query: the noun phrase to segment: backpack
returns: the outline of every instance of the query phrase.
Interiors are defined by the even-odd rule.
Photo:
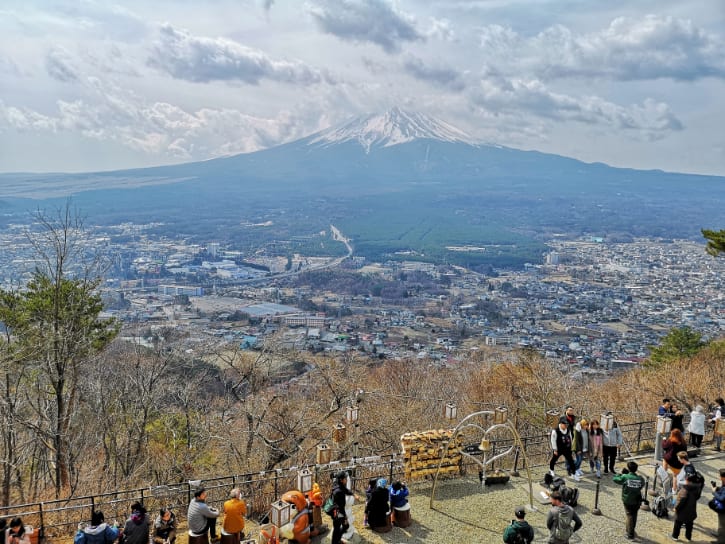
[[[694,494],[697,501],[700,497],[705,484],[705,479],[703,475],[698,471],[693,468],[689,474],[694,474],[694,479],[690,481],[697,487]],[[692,465],[687,465],[686,467]]]
[[[712,498],[708,503],[708,507],[719,514],[725,512],[725,504],[716,498]]]
[[[330,495],[323,504],[322,509],[328,516],[334,517],[336,509],[337,508],[332,495]]]
[[[517,529],[513,534],[510,540],[509,539],[509,544],[528,544],[525,538],[520,531],[520,530]]]
[[[579,492],[578,488],[572,487],[562,486],[558,489],[562,496],[562,501],[573,508],[578,505],[578,500]]]
[[[659,518],[668,518],[667,500],[664,495],[659,495],[653,499],[651,506],[651,510],[654,515]]]
[[[568,509],[564,512],[559,511],[556,522],[554,526],[554,533],[553,535],[556,540],[568,542],[573,533],[573,530],[571,524],[573,520],[573,510]]]

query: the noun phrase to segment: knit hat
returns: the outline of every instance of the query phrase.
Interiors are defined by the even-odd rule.
[[[377,486],[383,488],[385,488],[387,485],[387,480],[384,478],[380,478],[377,482]]]
[[[517,506],[514,511],[516,517],[521,519],[525,517],[526,513],[525,508],[522,506]]]

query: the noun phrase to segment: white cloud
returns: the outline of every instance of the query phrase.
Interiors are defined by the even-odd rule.
[[[273,59],[262,51],[225,38],[196,37],[184,30],[178,30],[168,23],[160,27],[159,36],[148,59],[148,64],[176,78],[193,82],[228,81],[233,80],[255,85],[264,79],[299,85],[309,85],[318,83],[324,79],[330,82],[332,78],[324,78],[320,71],[312,68],[299,61]]]
[[[694,80],[706,77],[725,78],[725,43],[722,38],[700,29],[692,21],[666,16],[648,15],[637,19],[622,17],[614,19],[609,26],[593,33],[579,34],[561,25],[551,27],[529,38],[520,35],[510,28],[499,25],[491,25],[484,28],[481,34],[481,46],[486,56],[487,63],[508,74],[523,71],[545,79],[565,77],[604,78],[623,81],[668,78],[675,80]]]
[[[406,73],[419,80],[429,82],[439,86],[447,88],[453,91],[461,91],[465,86],[461,73],[450,67],[442,64],[432,65],[426,63],[418,57],[410,55],[403,61],[403,68]]]
[[[507,113],[524,112],[546,120],[561,122],[572,121],[585,124],[605,126],[619,130],[636,131],[651,139],[661,138],[669,132],[683,130],[683,125],[666,104],[648,98],[640,104],[621,106],[594,95],[582,96],[575,96],[552,91],[541,81],[534,79],[514,78],[510,79],[498,76],[490,76],[481,80],[480,85],[470,90],[469,95],[473,102],[491,112],[503,112]]]
[[[379,45],[386,53],[395,53],[401,50],[401,43],[408,42],[424,41],[424,37],[416,28],[412,17],[396,10],[393,6],[384,0],[311,0],[307,5],[307,9],[318,25],[320,29],[341,39],[354,42],[367,42]]]
[[[62,82],[74,82],[78,80],[78,69],[74,66],[74,62],[66,50],[60,47],[55,47],[46,53],[45,66],[47,71],[50,76],[55,79]]]

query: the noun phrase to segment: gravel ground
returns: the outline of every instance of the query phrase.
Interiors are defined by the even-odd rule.
[[[525,471],[517,478],[513,478],[505,485],[482,487],[477,478],[468,476],[456,479],[438,481],[433,509],[430,508],[431,482],[412,483],[410,496],[413,524],[406,529],[394,527],[389,533],[379,534],[362,527],[363,503],[354,507],[356,529],[355,544],[414,543],[456,544],[463,543],[501,543],[503,531],[513,517],[513,511],[516,505],[529,505],[528,485]],[[580,483],[570,482],[580,488],[579,505],[576,509],[584,525],[571,539],[571,543],[589,543],[616,544],[629,542],[624,535],[624,512],[620,498],[621,487],[612,482],[611,475],[604,475],[600,481],[599,516],[593,515],[597,479],[587,472]],[[718,479],[717,472],[720,467],[725,467],[725,455],[705,455],[692,460],[696,468],[704,474],[707,484],[698,505],[698,513],[692,542],[709,543],[717,526],[717,516],[706,505],[712,495],[708,481]],[[657,543],[672,542],[669,538],[673,525],[672,514],[668,520],[656,518],[651,512],[640,511],[637,527],[637,543]],[[548,543],[545,521],[550,506],[536,500],[542,488],[538,482],[543,479],[544,467],[539,467],[533,473],[534,510],[528,512],[526,519],[536,529],[535,543]],[[640,473],[651,480],[653,474],[652,457],[636,459],[641,466]],[[330,532],[316,538],[312,542],[325,544],[330,542]],[[625,465],[620,462],[616,465],[618,470]],[[364,498],[364,493],[358,490],[358,496]],[[679,539],[684,541],[684,530]]]

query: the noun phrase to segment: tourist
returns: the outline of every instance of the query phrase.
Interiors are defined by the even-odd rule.
[[[239,488],[235,488],[230,491],[229,499],[224,503],[223,508],[225,516],[222,528],[225,533],[236,535],[235,540],[237,542],[244,538],[245,517],[247,513],[246,502],[241,497],[241,492]]]
[[[717,486],[715,481],[711,482],[713,487],[714,500],[718,500],[721,505],[725,505],[725,468],[721,468],[719,471],[720,481],[720,486]],[[716,535],[716,540],[711,541],[711,544],[725,544],[725,507],[721,511],[717,512],[718,520],[718,527]]]
[[[636,535],[635,529],[637,521],[637,517],[640,505],[643,499],[642,492],[645,480],[637,474],[638,464],[632,460],[627,463],[627,468],[623,470],[621,474],[615,475],[613,479],[614,483],[622,485],[622,492],[621,496],[624,507],[626,519],[626,538],[632,541]]]
[[[28,535],[25,531],[24,525],[20,517],[14,517],[9,523],[5,533],[5,540],[6,544],[30,544],[30,540]]]
[[[549,544],[569,544],[569,540],[573,533],[577,531],[582,525],[582,521],[572,507],[563,502],[561,492],[555,491],[550,494],[550,499],[552,506],[548,514],[546,522],[547,529],[550,531]]]
[[[389,493],[387,489],[387,482],[383,477],[377,481],[376,486],[372,493],[368,506],[368,521],[369,527],[373,529],[387,526],[388,522],[388,515],[390,514],[389,497]]]
[[[122,540],[123,544],[148,544],[149,538],[150,521],[145,508],[141,503],[135,502],[131,507],[131,515],[126,522],[122,534]]]
[[[603,456],[603,432],[599,425],[599,421],[595,419],[590,423],[589,440],[589,456],[590,470],[596,470],[596,474],[597,478],[601,478],[601,460]]]
[[[369,524],[368,521],[369,506],[372,498],[373,492],[377,486],[378,478],[373,478],[368,480],[368,486],[365,492],[366,496],[366,503],[364,513],[363,527],[368,527]]]
[[[220,540],[216,532],[216,519],[220,513],[218,510],[207,505],[206,500],[208,493],[203,487],[196,490],[193,498],[189,505],[187,516],[189,530],[196,535],[200,535],[205,534],[208,530],[212,542],[219,542]]]
[[[671,419],[671,429],[677,429],[683,433],[683,437],[685,432],[683,418],[684,420],[684,414],[682,410],[678,408],[673,404],[671,407],[672,412]]]
[[[582,428],[580,422],[576,422],[571,429],[572,439],[572,457],[574,461],[572,470],[575,481],[579,481],[583,474],[580,469],[583,457],[583,446],[584,442]]]
[[[612,419],[612,428],[607,430],[602,429],[603,436],[602,441],[603,457],[604,473],[612,472],[612,474],[616,474],[615,468],[615,464],[618,454],[619,449],[624,442],[623,440],[623,436],[618,426],[617,420]],[[610,411],[607,415],[611,415]]]
[[[405,484],[399,481],[396,481],[389,487],[390,505],[391,508],[401,508],[405,506],[408,502],[407,498],[409,494],[409,490]]]
[[[174,544],[176,539],[176,532],[177,524],[175,516],[171,510],[167,508],[161,509],[154,523],[154,533],[153,540],[154,544]]]
[[[713,416],[711,419],[712,424],[717,426],[717,421],[725,418],[725,400],[721,397],[716,399],[715,404]],[[715,451],[721,451],[722,434],[714,433],[714,437]]]
[[[663,450],[663,468],[672,474],[673,480],[677,477],[682,468],[682,464],[676,455],[681,451],[687,451],[687,446],[684,437],[679,429],[672,429],[668,438],[664,440],[662,444]]]
[[[333,528],[331,540],[331,544],[346,544],[342,537],[345,532],[349,529],[349,524],[347,520],[346,509],[346,499],[347,495],[353,495],[352,491],[348,489],[347,484],[348,475],[346,471],[341,471],[335,474],[332,492],[332,496],[336,509],[333,518]],[[386,494],[387,496],[387,489],[385,489]]]
[[[526,512],[524,506],[519,506],[514,509],[515,519],[505,530],[503,536],[503,542],[509,544],[514,544],[522,541],[529,544],[534,540],[534,530],[525,519]]]
[[[551,477],[555,476],[554,468],[559,458],[563,456],[566,461],[568,474],[572,476],[574,468],[574,462],[572,456],[572,440],[571,433],[569,429],[566,416],[562,416],[559,420],[558,426],[551,431],[550,440],[552,451],[552,457],[549,464]]]
[[[691,445],[699,449],[701,446],[705,431],[705,416],[703,406],[697,405],[694,410],[690,415],[690,421],[688,425],[688,429]]]
[[[659,416],[667,417],[671,417],[670,401],[671,400],[667,398],[663,398],[662,404],[659,408],[658,413]]]
[[[677,453],[677,457],[682,466],[682,467],[676,478],[673,478],[673,493],[677,492],[679,488],[683,486],[686,480],[687,475],[695,473],[696,469],[689,459],[687,451],[680,451]]]
[[[570,405],[565,406],[565,413],[563,417],[567,418],[566,419],[567,425],[572,432],[576,422],[576,416],[574,413],[574,408]]]
[[[694,521],[697,517],[697,511],[696,511],[698,495],[698,485],[696,484],[694,475],[690,474],[687,477],[684,485],[679,489],[674,509],[675,511],[675,519],[671,539],[677,541],[679,538],[680,531],[683,526],[685,527],[685,537],[689,542],[692,538],[692,534]]]
[[[103,511],[94,511],[92,514],[90,524],[84,527],[82,524],[79,524],[77,533],[74,538],[74,544],[109,544],[115,541],[119,535],[119,530],[116,524],[110,526],[105,523]]]

